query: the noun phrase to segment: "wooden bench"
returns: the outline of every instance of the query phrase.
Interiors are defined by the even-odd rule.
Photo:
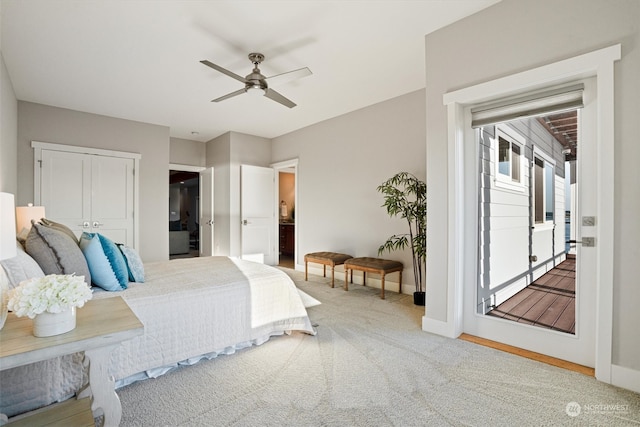
[[[315,252],[304,255],[305,269],[305,282],[308,278],[308,262],[318,263],[323,265],[323,277],[326,277],[326,266],[331,266],[331,287],[334,287],[334,275],[335,266],[343,264],[347,260],[353,258],[350,255],[332,252]]]
[[[354,270],[363,272],[363,285],[366,285],[366,273],[378,273],[381,277],[381,299],[385,299],[385,276],[390,273],[397,272],[399,273],[399,293],[401,293],[403,264],[399,261],[387,260],[378,258],[366,257],[358,257],[356,258],[350,258],[344,262],[345,274],[345,290],[348,291],[348,274],[351,269],[351,283],[353,283],[353,272]]]

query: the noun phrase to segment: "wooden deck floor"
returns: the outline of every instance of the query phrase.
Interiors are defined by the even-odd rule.
[[[570,333],[575,335],[575,258],[569,258],[560,264],[515,295],[486,314],[519,322]]]

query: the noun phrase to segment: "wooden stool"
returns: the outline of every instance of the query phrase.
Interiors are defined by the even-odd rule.
[[[351,283],[353,283],[353,271],[355,270],[363,272],[363,285],[366,285],[366,272],[381,274],[381,299],[385,299],[385,275],[394,272],[399,272],[399,293],[401,293],[403,264],[399,261],[387,260],[378,258],[366,257],[359,257],[357,258],[351,258],[344,262],[345,274],[345,290],[348,291],[348,273],[351,269]]]
[[[305,282],[308,278],[308,267],[307,263],[310,262],[318,263],[323,265],[323,277],[326,277],[326,266],[328,265],[332,267],[331,274],[331,287],[334,288],[334,274],[335,266],[338,265],[344,264],[345,261],[352,258],[352,256],[345,254],[330,252],[315,252],[304,255],[305,269]]]

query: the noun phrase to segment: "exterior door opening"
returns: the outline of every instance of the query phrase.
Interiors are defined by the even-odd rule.
[[[477,313],[506,320],[574,335],[576,331],[576,225],[577,209],[578,109],[483,126],[478,129],[480,163],[479,196],[479,270],[477,301]]]

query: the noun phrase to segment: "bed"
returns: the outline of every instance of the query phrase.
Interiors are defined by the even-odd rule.
[[[145,330],[143,335],[123,343],[112,353],[110,372],[116,380],[116,389],[136,381],[159,376],[182,364],[192,364],[204,358],[213,358],[223,354],[231,354],[240,349],[264,343],[272,337],[298,331],[309,334],[316,334],[304,307],[319,303],[297,289],[288,275],[276,268],[249,261],[220,256],[182,259],[144,264],[145,283],[129,282],[126,290],[112,292],[94,288],[93,299],[121,296],[143,323]],[[87,380],[81,353],[0,372],[0,412],[10,417],[72,396]],[[26,263],[30,257],[23,251],[19,251],[20,263]],[[21,275],[39,274],[22,267]],[[4,270],[10,273],[11,268],[3,262]]]

